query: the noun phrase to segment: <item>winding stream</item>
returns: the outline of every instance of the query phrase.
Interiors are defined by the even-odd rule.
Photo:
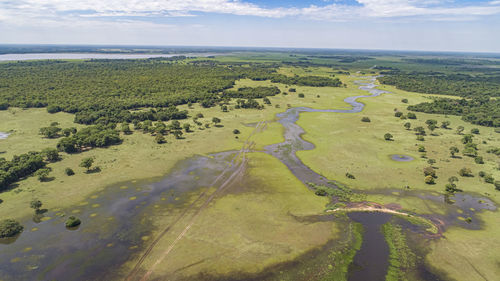
[[[183,204],[189,199],[184,196],[189,192],[209,187],[229,165],[231,159],[236,152],[222,152],[214,154],[209,157],[197,156],[181,161],[166,177],[150,181],[132,182],[115,185],[93,195],[80,205],[70,210],[50,210],[42,216],[23,222],[25,230],[20,236],[10,240],[0,241],[0,276],[6,280],[87,280],[94,279],[105,280],[117,274],[116,270],[131,256],[138,254],[144,249],[144,242],[151,238],[152,226],[150,215],[171,210],[172,205]],[[314,145],[300,138],[305,131],[296,124],[301,112],[359,113],[364,108],[364,104],[356,100],[360,98],[375,97],[388,92],[376,89],[375,77],[362,77],[356,83],[360,89],[371,94],[348,97],[344,101],[353,107],[349,109],[336,109],[321,110],[304,107],[291,108],[276,116],[285,129],[284,134],[285,142],[265,146],[265,152],[277,158],[288,167],[295,176],[305,184],[312,183],[323,185],[336,186],[333,182],[311,170],[296,155],[297,151],[314,149]],[[384,223],[390,215],[384,214],[357,213],[349,216],[365,226],[365,239],[361,249],[355,257],[356,271],[350,274],[349,280],[365,280],[366,276],[370,276],[372,280],[384,280],[387,267],[388,251],[380,231],[380,225]],[[71,214],[76,214],[85,221],[78,229],[72,230],[65,229],[63,222]],[[465,195],[467,200],[456,200],[457,205],[448,205],[454,208],[470,208],[470,203],[479,201],[477,196]],[[409,190],[407,196],[416,196],[432,200],[445,200],[437,196],[421,192],[413,194]],[[493,203],[485,198],[479,198],[487,204],[473,205],[476,210],[496,208]],[[368,223],[366,218],[377,217]],[[373,262],[367,263],[367,258]]]

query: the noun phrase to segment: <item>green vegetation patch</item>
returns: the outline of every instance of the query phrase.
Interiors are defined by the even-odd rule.
[[[398,225],[387,223],[382,226],[382,231],[385,237],[386,242],[389,248],[389,265],[388,270],[386,276],[386,281],[391,281],[406,280],[405,276],[411,269],[415,267],[417,261],[416,256],[408,246],[406,242],[406,238],[402,231],[402,228]]]

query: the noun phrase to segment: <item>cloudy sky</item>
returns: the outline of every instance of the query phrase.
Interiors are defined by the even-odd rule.
[[[0,43],[89,44],[176,45],[219,46],[305,47],[408,50],[500,52],[500,0],[297,0],[82,0],[0,0]]]

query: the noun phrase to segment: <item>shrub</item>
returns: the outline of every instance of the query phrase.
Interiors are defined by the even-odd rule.
[[[480,132],[478,128],[472,128],[471,131],[472,134],[479,134]]]
[[[368,117],[362,117],[361,121],[364,122],[371,122],[370,118]]]
[[[155,142],[158,144],[162,144],[166,142],[166,141],[163,135],[159,134],[155,136]]]
[[[348,172],[345,174],[347,178],[351,179],[355,179],[355,176],[352,174]]]
[[[496,190],[500,191],[500,181],[496,181],[494,182],[495,188]]]
[[[436,177],[436,173],[434,168],[430,167],[425,167],[423,171],[425,176],[431,176],[435,178]]]
[[[495,180],[492,175],[487,175],[484,177],[484,181],[487,183],[494,184]]]
[[[424,146],[423,145],[419,145],[418,148],[418,152],[426,152],[426,150]]]
[[[71,176],[75,174],[73,170],[71,168],[67,167],[65,170],[65,174],[68,176]]]
[[[417,117],[414,113],[410,112],[407,114],[408,119],[417,119]]]
[[[481,177],[482,178],[486,176],[486,173],[484,171],[480,171],[478,174],[480,178]]]
[[[290,88],[289,91],[292,92],[296,92],[296,89],[294,88]]]
[[[424,136],[420,135],[418,135],[416,139],[418,140],[416,141],[425,141],[425,140]]]
[[[480,164],[484,164],[484,161],[482,156],[478,156],[474,158],[475,163]]]
[[[395,117],[399,117],[398,118],[402,116],[404,114],[402,112],[398,111],[396,112],[395,113]]]
[[[70,216],[66,222],[65,223],[66,227],[71,228],[71,227],[75,227],[81,224],[81,220],[78,218],[74,216]]]
[[[435,184],[435,182],[434,177],[430,176],[426,176],[425,179],[425,183],[428,184]]]
[[[406,103],[408,103],[408,99],[405,98],[401,100],[401,102]]]
[[[0,222],[0,238],[12,237],[23,231],[24,227],[18,222],[12,219],[5,219],[1,221]]]
[[[391,140],[392,140],[393,136],[392,134],[388,133],[387,132],[384,136],[384,139],[388,141]]]
[[[233,132],[233,134],[240,134],[240,131],[238,129],[234,129]]]
[[[469,168],[463,167],[465,168],[460,169],[459,171],[459,175],[463,177],[472,177],[473,175],[471,169]]]
[[[300,98],[304,98],[305,96],[303,93],[299,93],[298,96]]]

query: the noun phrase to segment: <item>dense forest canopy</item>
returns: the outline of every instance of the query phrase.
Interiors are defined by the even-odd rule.
[[[171,106],[199,102],[205,107],[215,106],[220,99],[223,91],[234,86],[236,79],[249,78],[255,80],[269,80],[279,83],[313,86],[339,86],[343,84],[336,78],[314,76],[298,77],[290,77],[276,73],[276,65],[226,65],[215,62],[207,63],[178,63],[183,57],[175,58],[158,58],[142,60],[92,60],[80,62],[71,61],[43,61],[0,64],[0,110],[12,106],[25,108],[36,107],[46,107],[49,113],[61,112],[76,113],[75,122],[85,124],[127,122],[135,120],[159,120],[182,119],[187,117],[187,112],[179,112]],[[133,114],[129,110],[147,107],[157,109],[151,114]],[[256,93],[261,91],[256,88]]]

